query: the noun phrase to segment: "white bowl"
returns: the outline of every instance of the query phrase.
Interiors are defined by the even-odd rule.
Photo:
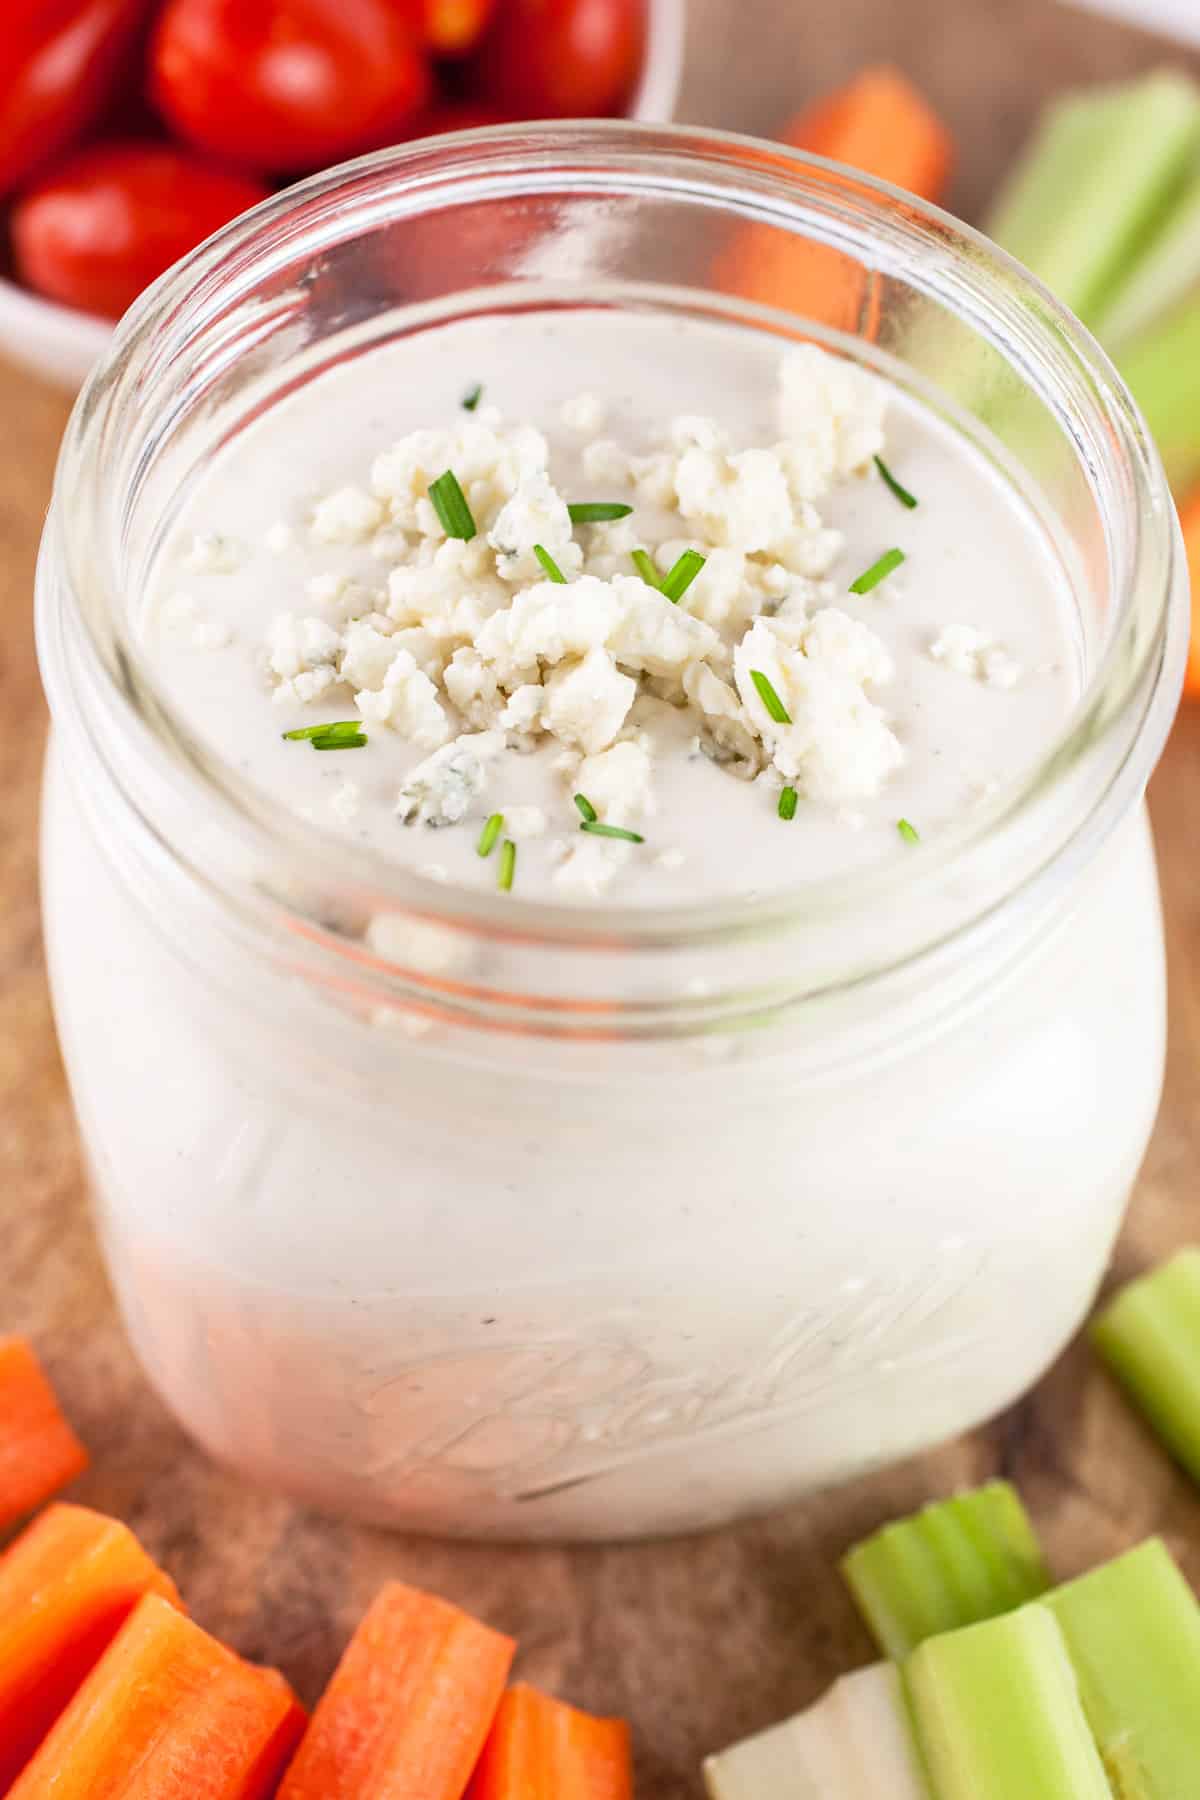
[[[109,322],[41,298],[13,281],[0,279],[0,355],[71,391],[79,387],[110,339],[112,328]],[[674,114],[682,78],[687,0],[650,0],[646,55],[641,78],[629,109],[629,117],[644,122],[668,122]]]

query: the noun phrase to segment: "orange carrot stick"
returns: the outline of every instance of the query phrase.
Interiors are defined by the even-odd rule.
[[[468,1791],[468,1800],[632,1800],[632,1774],[629,1729],[623,1721],[593,1717],[519,1683],[505,1693]]]
[[[397,1583],[385,1585],[359,1626],[316,1709],[306,1737],[280,1789],[279,1800],[461,1800],[500,1701],[515,1645],[447,1602]]]
[[[913,85],[896,70],[880,67],[867,69],[845,87],[792,118],[778,135],[786,145],[822,156],[935,201],[943,195],[951,168],[952,144],[949,133]],[[740,228],[717,264],[717,285],[761,304],[782,308],[843,330],[871,337],[878,322],[874,284],[855,258],[832,247],[790,236],[782,229],[753,225]]]
[[[1200,697],[1200,489],[1179,507],[1189,565],[1192,594],[1192,630],[1184,692],[1193,697]]]
[[[88,1455],[62,1414],[52,1388],[27,1341],[18,1337],[0,1339],[0,1530],[33,1511],[87,1467]]]
[[[10,1791],[10,1800],[266,1800],[303,1728],[304,1715],[286,1683],[273,1672],[252,1668],[157,1596],[148,1595],[139,1604]]]
[[[809,153],[821,155],[935,202],[943,196],[952,169],[953,147],[949,133],[918,91],[899,71],[886,67],[868,68],[844,88],[794,117],[778,136],[784,142]]]
[[[59,1503],[43,1512],[0,1558],[0,1795],[14,1779],[145,1593],[155,1593],[176,1606],[180,1603],[172,1582],[151,1560],[125,1525],[83,1508]]]

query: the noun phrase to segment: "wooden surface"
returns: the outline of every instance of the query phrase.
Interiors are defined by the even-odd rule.
[[[278,1663],[311,1701],[379,1581],[395,1574],[438,1588],[522,1638],[521,1672],[584,1704],[630,1715],[638,1738],[640,1800],[696,1795],[699,1755],[804,1704],[870,1650],[832,1565],[848,1541],[935,1493],[999,1472],[1018,1479],[1059,1572],[1071,1573],[1155,1530],[1163,1530],[1200,1586],[1200,1500],[1172,1470],[1078,1343],[1023,1405],[973,1437],[873,1480],[736,1530],[673,1544],[619,1549],[504,1551],[438,1546],[330,1523],[247,1490],[192,1449],[141,1381],[114,1316],[86,1216],[73,1125],[56,1050],[41,957],[36,891],[37,788],[44,719],[32,648],[30,597],[36,544],[66,403],[34,381],[0,367],[0,617],[0,1135],[0,1328],[33,1334],[96,1461],[78,1497],[127,1518],[176,1577],[198,1619],[252,1657]],[[952,123],[964,151],[955,204],[968,215],[979,208],[1042,98],[1065,82],[1146,67],[1163,54],[1154,42],[1044,0],[846,0],[833,7],[790,0],[691,0],[693,39],[684,116],[757,129],[871,57],[892,57],[916,74]],[[1200,890],[1194,853],[1200,790],[1200,706],[1179,723],[1152,791],[1168,925],[1172,1008],[1166,1102],[1116,1262],[1120,1277],[1200,1232],[1196,1171],[1200,1163]]]

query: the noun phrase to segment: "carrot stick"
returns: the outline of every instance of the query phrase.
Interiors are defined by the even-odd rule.
[[[62,1414],[55,1395],[28,1342],[20,1337],[0,1338],[0,1530],[31,1512],[87,1468],[88,1455]]]
[[[1192,632],[1185,683],[1185,693],[1200,698],[1200,490],[1196,490],[1179,508],[1189,566],[1192,594]]]
[[[266,1800],[302,1728],[304,1716],[286,1683],[276,1673],[250,1667],[155,1594],[142,1600],[11,1789],[9,1800]]]
[[[395,1582],[383,1587],[357,1630],[316,1709],[306,1737],[280,1789],[279,1800],[461,1800],[500,1701],[515,1644],[448,1603]]]
[[[468,1791],[468,1800],[632,1800],[632,1775],[629,1730],[624,1721],[592,1717],[519,1683],[505,1693]]]
[[[950,172],[953,145],[948,132],[917,90],[899,71],[879,66],[865,70],[847,86],[793,117],[778,135],[785,144],[830,159],[934,201],[942,198]],[[783,308],[842,330],[872,336],[878,323],[877,284],[854,257],[832,247],[789,235],[784,229],[753,225],[740,228],[722,255],[716,270],[718,286],[761,304]]]
[[[883,66],[866,69],[844,88],[795,116],[777,136],[791,146],[828,158],[936,202],[943,196],[951,171],[953,148],[949,133],[916,88],[897,70]]]
[[[153,1593],[178,1606],[178,1595],[169,1578],[158,1569],[125,1525],[83,1508],[59,1503],[43,1512],[0,1558],[0,1794],[14,1779],[145,1593]]]

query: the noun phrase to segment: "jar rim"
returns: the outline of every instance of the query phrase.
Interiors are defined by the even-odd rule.
[[[76,403],[61,453],[51,518],[73,599],[84,616],[92,657],[114,703],[148,728],[165,775],[194,796],[201,789],[234,830],[299,870],[335,852],[341,875],[388,910],[437,919],[508,942],[649,948],[803,929],[808,920],[888,905],[952,877],[985,841],[1033,808],[1101,731],[1123,730],[1122,754],[1103,791],[1058,825],[1052,851],[1028,881],[1115,821],[1141,792],[1163,745],[1181,687],[1188,639],[1181,541],[1165,473],[1136,407],[1108,358],[1081,325],[1025,270],[971,228],[903,191],[815,156],[738,134],[683,126],[646,127],[623,121],[569,122],[473,130],[409,143],[327,171],[272,198],[219,233],[158,281],[129,312]],[[195,745],[147,666],[122,611],[119,580],[91,534],[67,525],[67,508],[95,521],[104,516],[103,448],[134,393],[145,394],[186,345],[203,347],[206,314],[217,291],[251,296],[262,271],[295,254],[306,229],[348,199],[391,220],[402,196],[413,211],[445,196],[586,188],[588,181],[631,194],[689,189],[736,216],[810,227],[817,207],[829,242],[870,243],[875,269],[903,276],[944,300],[996,343],[1030,386],[1062,409],[1087,406],[1090,445],[1103,444],[1128,549],[1107,649],[1058,736],[1022,775],[911,857],[890,857],[846,875],[825,876],[754,898],[655,906],[569,906],[515,893],[502,895],[449,888],[294,814],[265,808],[229,765]],[[53,654],[43,634],[43,668],[54,703]],[[101,597],[91,608],[77,604],[84,584]],[[1082,451],[1089,482],[1104,472]]]

